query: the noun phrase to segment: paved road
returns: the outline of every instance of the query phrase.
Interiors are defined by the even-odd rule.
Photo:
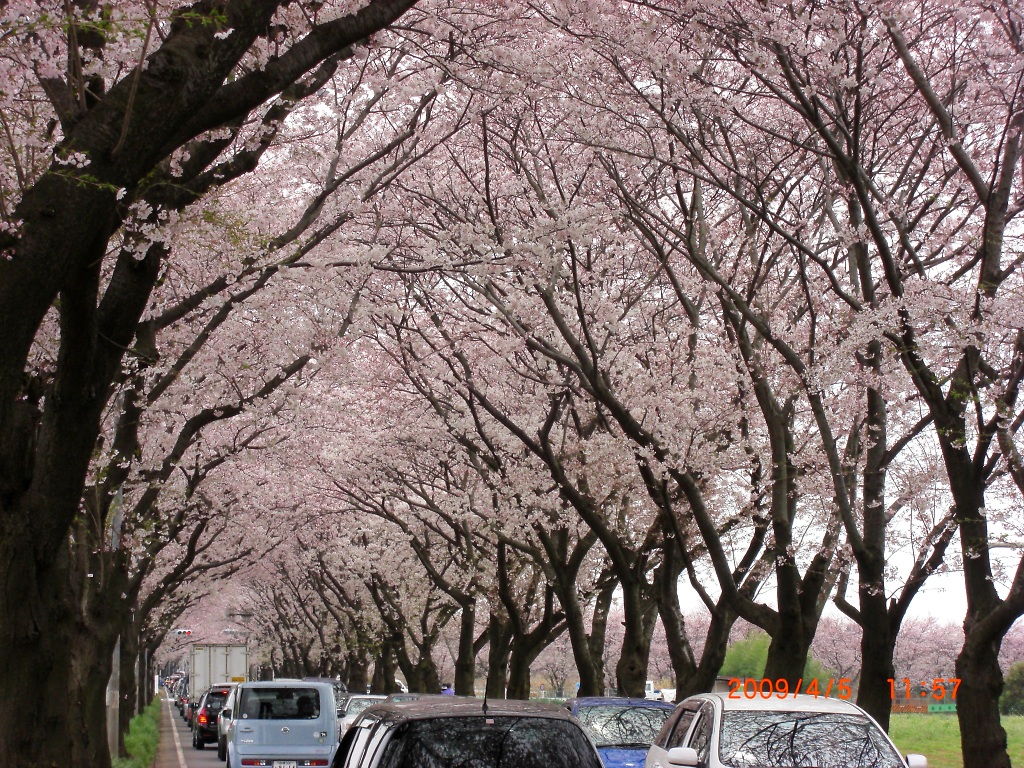
[[[191,745],[191,732],[170,700],[164,699],[160,728],[160,744],[154,768],[224,768],[225,763],[217,759],[215,744],[209,744],[202,750],[196,750]]]

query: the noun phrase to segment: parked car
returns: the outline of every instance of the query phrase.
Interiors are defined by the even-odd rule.
[[[188,677],[184,675],[178,682],[175,688],[175,703],[182,717],[184,718],[186,709],[189,699],[189,692]]]
[[[578,722],[563,707],[521,701],[503,700],[489,702],[468,698],[432,696],[401,703],[384,702],[367,708],[344,735],[334,764],[335,768],[437,768],[452,766],[471,766],[475,768],[601,768],[600,759],[594,746]]]
[[[725,693],[710,693],[690,697],[679,704],[663,727],[647,755],[646,768],[667,768],[679,766],[699,766],[706,768],[790,768],[797,766],[814,766],[818,768],[927,768],[927,761],[922,755],[910,754],[903,758],[878,724],[860,708],[845,700],[803,695],[781,698],[731,698]]]
[[[207,743],[215,743],[218,739],[218,723],[219,715],[230,693],[234,686],[226,684],[210,687],[200,699],[193,719],[192,740],[192,747],[198,749],[203,749]]]
[[[328,682],[278,681],[241,683],[237,687],[226,746],[228,768],[259,765],[294,768],[309,766],[330,766],[338,746],[338,723],[333,688]]]
[[[353,722],[366,708],[385,700],[387,697],[380,695],[358,694],[348,694],[340,700],[338,710],[340,735],[344,735]]]
[[[186,677],[182,676],[175,680],[170,691],[171,699],[174,703],[174,706],[178,708],[179,715],[181,711],[181,693],[187,688],[188,684]]]
[[[674,710],[675,704],[638,698],[598,697],[584,697],[569,700],[566,704],[567,709],[578,719],[594,742],[605,768],[642,768],[649,748]]]
[[[219,760],[226,761],[227,747],[227,739],[229,735],[229,728],[232,722],[232,716],[237,698],[237,685],[231,689],[218,717],[217,724],[217,755]]]

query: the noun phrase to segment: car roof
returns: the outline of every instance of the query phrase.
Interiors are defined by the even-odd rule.
[[[716,700],[723,711],[796,711],[830,713],[863,714],[861,709],[847,700],[802,694],[779,698],[777,694],[765,699],[759,695],[755,698],[735,698],[726,693],[704,693],[687,698],[682,703],[697,700]]]
[[[270,681],[254,681],[237,684],[241,687],[249,689],[256,688],[307,688],[321,686],[319,687],[331,688],[331,683],[298,680],[294,679],[280,680]]]
[[[646,707],[672,710],[677,706],[673,703],[636,697],[577,697],[566,702],[566,707],[582,707],[615,705],[635,707]]]
[[[309,676],[301,679],[304,681],[311,682],[322,682],[330,684],[336,687],[338,687],[347,692],[347,688],[341,680],[334,678],[318,676]]]
[[[371,716],[394,722],[454,717],[477,717],[524,716],[576,721],[563,706],[517,700],[487,700],[469,697],[437,696],[430,695],[413,701],[399,702],[382,702],[365,709],[361,717],[365,718]]]

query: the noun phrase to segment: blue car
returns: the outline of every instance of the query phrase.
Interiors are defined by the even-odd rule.
[[[565,705],[582,724],[597,746],[604,768],[643,768],[648,750],[676,706],[672,703],[642,699],[611,697],[583,697],[569,700]]]

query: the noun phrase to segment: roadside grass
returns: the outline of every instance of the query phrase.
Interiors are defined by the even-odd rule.
[[[889,735],[903,754],[910,752],[923,754],[927,757],[929,768],[963,768],[958,721],[955,715],[933,714],[894,714],[891,719]],[[1024,716],[1003,716],[1001,722],[1007,734],[1010,759],[1013,765],[1024,765]]]
[[[129,724],[129,730],[125,737],[125,747],[130,756],[129,758],[114,757],[112,761],[112,768],[151,768],[155,760],[159,738],[159,722],[161,715],[161,700],[158,696],[142,713],[131,720]]]

